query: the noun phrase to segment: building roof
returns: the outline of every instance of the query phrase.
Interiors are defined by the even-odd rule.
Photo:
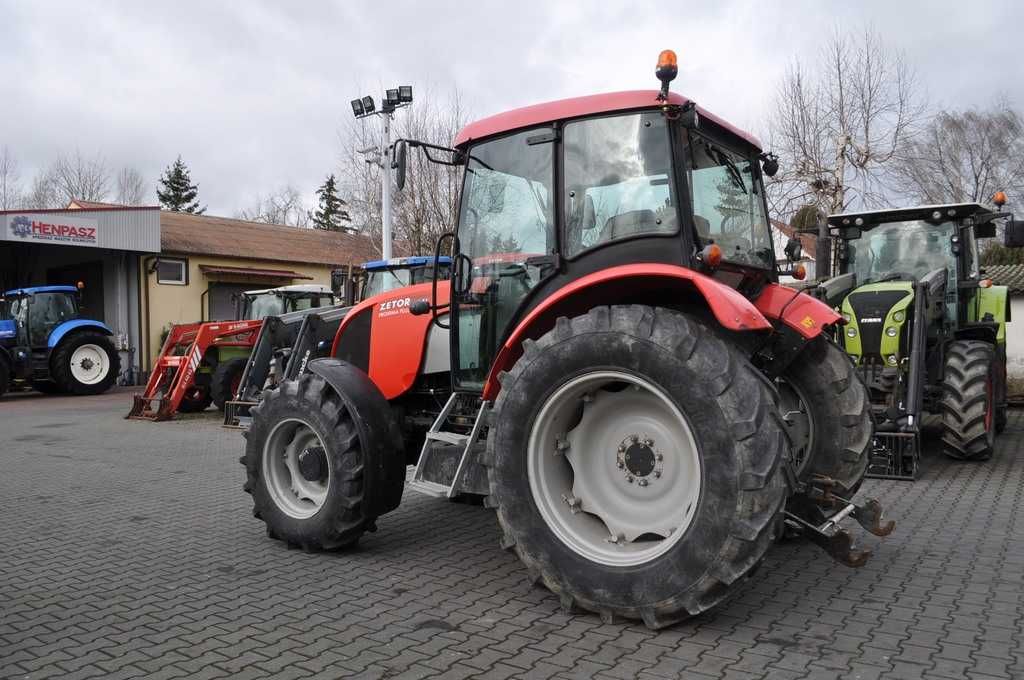
[[[986,265],[983,267],[986,277],[991,279],[994,285],[1004,285],[1008,287],[1010,295],[1019,295],[1024,294],[1024,264],[1010,264],[1006,265]]]
[[[204,254],[228,257],[335,266],[361,263],[378,256],[370,237],[365,235],[274,225],[220,217],[165,211],[161,211],[161,235],[162,253]]]
[[[655,107],[659,105],[657,90],[636,90],[592,95],[543,103],[503,112],[471,123],[458,132],[454,146],[460,146],[470,141],[501,133],[563,119],[620,111]],[[698,106],[697,110],[700,115],[744,139],[759,149],[762,145],[755,136],[736,127]],[[670,92],[669,104],[682,106],[691,101],[679,94]]]
[[[131,206],[123,204],[93,201],[88,201],[80,199],[72,199],[65,209],[73,210],[77,209],[92,210],[98,210],[121,209],[133,207],[143,207],[141,206]]]

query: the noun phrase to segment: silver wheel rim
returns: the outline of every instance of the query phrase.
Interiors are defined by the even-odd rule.
[[[642,565],[666,553],[682,538],[695,515],[702,486],[701,464],[695,438],[686,418],[662,390],[643,378],[624,372],[608,370],[583,374],[561,385],[542,405],[529,435],[527,455],[528,475],[532,496],[546,524],[565,545],[588,560],[610,566]]]
[[[275,425],[264,446],[262,456],[262,469],[268,491],[277,507],[288,516],[298,519],[304,519],[314,516],[322,507],[326,499],[332,473],[329,456],[325,455],[327,474],[325,479],[319,482],[305,479],[299,471],[298,457],[301,452],[317,446],[327,451],[321,439],[307,422],[299,419],[286,419]]]
[[[91,343],[78,346],[72,354],[70,361],[70,369],[73,379],[82,384],[91,385],[104,381],[110,369],[110,363],[108,355],[102,347]]]
[[[806,398],[795,384],[784,379],[780,378],[775,381],[779,392],[779,405],[782,416],[790,441],[790,448],[795,471],[798,476],[802,475],[809,462],[815,441],[814,423],[809,413]]]

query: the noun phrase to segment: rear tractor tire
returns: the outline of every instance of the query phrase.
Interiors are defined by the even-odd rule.
[[[53,380],[62,391],[76,395],[95,395],[107,391],[114,383],[120,371],[120,358],[109,337],[99,332],[86,330],[73,334],[58,345],[51,358],[51,372]]]
[[[873,432],[869,394],[846,354],[824,336],[820,336],[809,343],[778,380],[782,415],[791,439],[794,468],[800,481],[807,481],[816,476],[828,477],[838,482],[847,497],[853,496],[859,488],[866,473],[870,457]]]
[[[960,340],[950,343],[947,350],[941,404],[943,433],[942,438],[944,453],[953,458],[963,460],[985,460],[992,456],[997,425],[995,355],[991,344],[974,340]]]
[[[219,363],[214,371],[211,381],[211,391],[212,401],[220,411],[224,410],[226,402],[234,399],[247,363],[248,358],[235,358]]]
[[[642,306],[599,307],[575,319],[559,318],[554,328],[535,342],[525,341],[523,355],[502,379],[502,388],[494,406],[484,463],[488,468],[491,505],[496,507],[505,547],[516,551],[534,582],[544,583],[570,609],[577,607],[600,614],[606,621],[620,618],[641,619],[652,629],[666,626],[715,606],[737,590],[774,540],[786,493],[780,469],[788,444],[772,389],[739,350],[693,318],[672,310]]]
[[[330,550],[354,545],[365,532],[376,530],[375,519],[399,504],[404,484],[405,461],[397,425],[380,427],[390,406],[366,377],[365,382],[349,383],[349,390],[342,395],[318,375],[307,373],[294,381],[285,381],[252,409],[252,424],[246,435],[246,451],[241,460],[248,475],[243,489],[253,497],[253,515],[265,523],[268,536],[307,550]]]

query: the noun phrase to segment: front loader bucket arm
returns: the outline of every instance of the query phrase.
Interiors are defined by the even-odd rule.
[[[219,342],[252,346],[263,320],[244,321],[220,323],[188,324],[173,327],[168,335],[143,394],[134,396],[132,407],[125,418],[159,421],[172,418],[194,382],[195,375],[206,352],[213,345]],[[183,347],[183,352],[175,353]]]

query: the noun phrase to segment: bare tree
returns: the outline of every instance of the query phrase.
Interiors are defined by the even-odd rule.
[[[1024,206],[1024,118],[1005,101],[1000,100],[987,110],[942,111],[931,120],[921,135],[902,144],[893,172],[896,187],[909,200],[916,203],[971,202],[988,202],[997,190],[1006,191],[1012,205]]]
[[[6,145],[5,145],[0,148],[0,210],[14,209],[20,207],[22,198],[21,196],[20,175],[17,162]]]
[[[306,205],[300,192],[293,186],[287,185],[265,196],[257,196],[253,204],[249,207],[241,210],[236,213],[237,218],[251,221],[305,228],[311,228],[311,217],[310,210]]]
[[[454,167],[432,163],[420,151],[409,149],[407,181],[403,191],[393,190],[393,227],[396,250],[406,249],[416,254],[432,253],[434,244],[440,234],[454,229],[457,217],[460,170]],[[341,150],[339,176],[343,196],[349,204],[353,226],[370,235],[375,248],[379,249],[381,230],[381,174],[380,125],[376,117],[348,121],[339,134]],[[457,132],[467,122],[467,113],[459,90],[452,90],[445,96],[438,96],[427,88],[417,94],[416,102],[397,114],[392,129],[392,137],[419,140],[442,146],[451,145]]]
[[[52,168],[48,168],[40,171],[34,176],[29,190],[22,200],[22,207],[32,209],[46,209],[62,207],[67,203],[62,204],[60,194]]]
[[[133,167],[124,167],[119,172],[116,178],[116,203],[131,206],[138,206],[143,204],[145,197],[145,184],[141,173]]]
[[[771,147],[781,156],[781,170],[769,183],[769,196],[774,213],[787,220],[800,206],[813,205],[827,213],[839,212],[850,206],[871,207],[887,204],[890,195],[884,183],[886,171],[895,159],[902,144],[916,133],[926,107],[914,71],[906,62],[903,53],[887,47],[876,32],[867,27],[854,36],[835,32],[812,65],[794,63],[779,85],[769,120]]]
[[[88,159],[84,157],[77,149],[74,153],[61,156],[54,162],[49,171],[54,182],[59,200],[65,204],[75,199],[102,202],[108,197],[110,186],[110,171],[100,154]]]

